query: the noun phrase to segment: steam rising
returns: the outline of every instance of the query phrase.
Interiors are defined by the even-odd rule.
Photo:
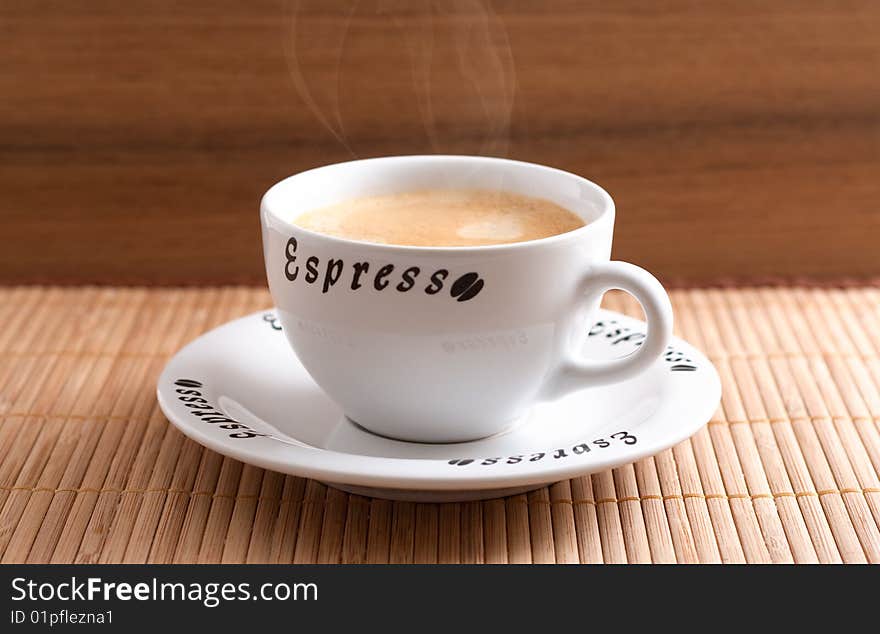
[[[371,113],[372,120],[384,118],[383,138],[394,138],[394,134],[407,134],[406,123],[417,120],[433,152],[449,152],[464,139],[470,153],[500,156],[507,155],[516,85],[513,57],[503,22],[484,0],[344,0],[337,2],[302,0],[293,3],[290,28],[285,43],[286,57],[295,87],[312,114],[353,156],[357,155],[352,143],[358,138],[375,138],[376,133],[367,127],[364,113]]]

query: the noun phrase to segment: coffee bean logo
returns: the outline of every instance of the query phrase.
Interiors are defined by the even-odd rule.
[[[180,387],[189,388],[201,388],[203,383],[194,380],[186,379],[178,379],[174,384]]]
[[[484,281],[479,278],[478,274],[474,272],[470,272],[459,277],[453,284],[451,288],[451,296],[457,298],[458,302],[468,301],[474,297],[480,292],[484,285]]]

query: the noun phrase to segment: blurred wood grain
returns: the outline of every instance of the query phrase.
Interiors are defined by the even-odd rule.
[[[701,281],[762,276],[866,276],[880,273],[880,3],[865,1],[612,2],[520,1],[382,2],[200,2],[6,1],[0,4],[0,282],[226,283],[263,281],[257,208],[262,191],[280,178],[308,167],[357,157],[419,153],[492,153],[561,167],[597,181],[613,193],[619,209],[614,256],[649,268],[665,280]]]

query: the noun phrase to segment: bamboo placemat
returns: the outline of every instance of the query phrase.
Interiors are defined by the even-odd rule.
[[[29,287],[0,289],[0,558],[4,562],[829,562],[879,562],[880,554],[880,289],[874,287],[827,289],[804,286],[673,291],[678,333],[706,351],[718,368],[723,384],[723,403],[708,426],[680,445],[634,464],[505,499],[459,504],[421,504],[385,501],[346,494],[315,482],[260,469],[220,456],[187,439],[165,420],[155,401],[155,380],[169,356],[192,337],[233,318],[271,305],[263,289],[236,287],[200,289],[78,288]],[[639,316],[638,307],[624,294],[607,296],[607,307]]]

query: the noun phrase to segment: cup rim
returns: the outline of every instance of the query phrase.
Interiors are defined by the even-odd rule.
[[[329,241],[336,244],[403,253],[409,253],[425,255],[438,254],[448,255],[514,251],[541,246],[547,246],[576,239],[598,229],[599,225],[614,220],[616,210],[613,199],[607,191],[593,181],[568,171],[532,162],[489,156],[428,154],[424,155],[391,155],[346,161],[318,166],[289,176],[275,183],[263,195],[260,205],[261,222],[265,227],[267,214],[287,231]],[[487,245],[449,246],[434,246],[406,245],[382,243],[339,237],[304,228],[283,217],[270,203],[273,192],[292,185],[292,181],[318,171],[343,165],[364,164],[393,161],[408,161],[412,160],[460,161],[476,163],[497,163],[525,166],[529,168],[577,180],[595,193],[602,202],[598,217],[581,227],[567,232],[533,240]]]

